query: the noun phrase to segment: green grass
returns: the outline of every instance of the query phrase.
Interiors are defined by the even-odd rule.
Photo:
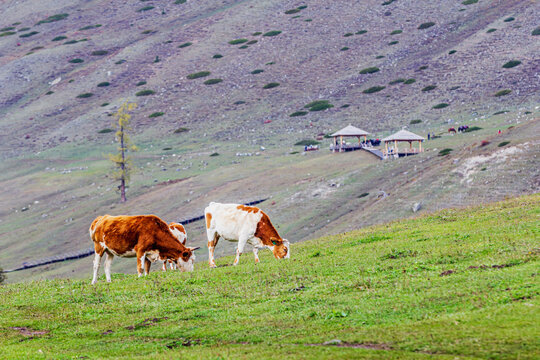
[[[507,62],[501,67],[506,68],[512,68],[517,66],[521,64],[521,61],[517,60],[512,60]]]
[[[159,117],[164,115],[164,112],[155,112],[151,114],[147,117],[151,118],[154,118]]]
[[[65,19],[70,15],[66,13],[60,13],[62,14],[57,14],[49,17],[38,22],[38,23],[35,24],[38,25],[46,23],[50,23],[58,21]]]
[[[68,61],[70,63],[80,63],[84,62],[84,60],[79,58],[75,58]]]
[[[212,73],[208,71],[199,71],[201,72],[194,73],[187,75],[187,79],[195,79],[205,77],[210,75]]]
[[[494,94],[495,97],[499,97],[507,95],[511,93],[513,91],[509,89],[503,89],[505,90],[501,90]]]
[[[192,273],[154,271],[142,279],[133,275],[113,274],[113,283],[107,284],[102,277],[96,286],[90,286],[90,279],[38,281],[0,286],[0,343],[3,359],[38,358],[90,358],[275,359],[293,358],[443,359],[465,358],[500,359],[535,359],[540,351],[538,326],[540,286],[538,282],[538,215],[540,211],[540,195],[533,195],[490,205],[460,210],[448,210],[415,219],[391,223],[293,245],[290,260],[276,261],[267,250],[260,253],[261,262],[255,266],[251,254],[245,254],[237,267],[231,267],[232,258],[219,258],[217,269],[209,269],[207,263],[198,264]],[[24,337],[16,327],[45,333]],[[323,344],[337,338],[342,346]]]
[[[358,73],[363,74],[371,74],[377,72],[378,72],[381,70],[377,67],[368,67],[363,69]]]
[[[147,96],[155,94],[155,91],[147,89],[146,90],[142,90],[138,92],[135,93],[136,96]]]
[[[203,82],[203,84],[207,85],[211,85],[221,83],[223,80],[219,78],[215,78],[213,79],[209,79]]]
[[[448,107],[450,105],[447,103],[440,103],[432,107],[434,109],[440,109]]]
[[[294,144],[296,146],[302,146],[317,145],[321,143],[317,141],[309,139],[307,139],[299,141]]]
[[[77,98],[88,98],[93,96],[93,93],[82,93],[78,95],[77,94]]]
[[[423,30],[421,29],[426,29],[436,25],[434,22],[425,22],[427,23],[423,23],[418,26],[418,29]]]
[[[271,82],[266,84],[263,86],[263,89],[269,89],[274,88],[280,86],[280,83],[275,82]]]
[[[386,86],[375,86],[371,87],[362,91],[363,93],[368,94],[375,93],[380,91],[386,88],[384,87]]]

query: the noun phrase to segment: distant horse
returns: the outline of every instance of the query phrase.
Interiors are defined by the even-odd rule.
[[[450,132],[456,133],[456,129],[452,127],[453,128],[449,128],[448,131],[448,133],[452,133]]]

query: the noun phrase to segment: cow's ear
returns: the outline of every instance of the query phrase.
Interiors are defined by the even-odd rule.
[[[188,249],[193,252],[194,251],[200,249],[200,247],[189,247]]]

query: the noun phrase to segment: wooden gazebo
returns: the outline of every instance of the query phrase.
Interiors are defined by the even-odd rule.
[[[367,136],[370,133],[351,125],[349,125],[344,128],[331,135],[333,138],[333,144],[330,149],[334,152],[340,152],[357,150],[362,148],[361,139],[363,136],[364,142],[367,141]],[[345,144],[343,139],[349,137],[358,137],[358,144]]]
[[[389,156],[397,157],[402,156],[413,155],[422,152],[422,143],[425,139],[418,135],[403,129],[381,140],[385,143],[385,149],[383,153],[385,158]],[[398,142],[409,142],[409,148],[401,149],[398,148]],[[417,149],[413,147],[413,142],[418,142],[419,147]]]

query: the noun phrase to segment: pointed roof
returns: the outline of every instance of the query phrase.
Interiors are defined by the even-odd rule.
[[[367,136],[369,133],[363,130],[358,128],[351,125],[349,125],[344,128],[331,135],[332,137],[339,136]]]
[[[384,141],[395,141],[393,140],[402,141],[421,141],[426,139],[422,137],[409,131],[403,129],[381,140]]]

